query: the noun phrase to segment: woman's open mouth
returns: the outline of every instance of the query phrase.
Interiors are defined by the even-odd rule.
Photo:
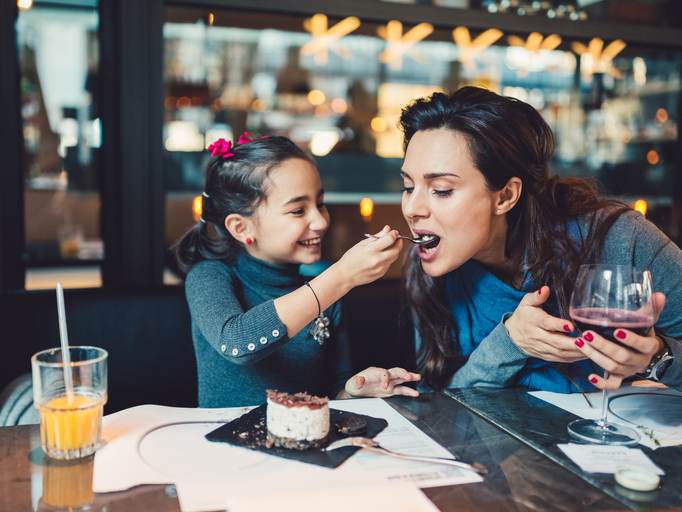
[[[416,232],[419,238],[421,243],[418,244],[418,254],[422,260],[429,260],[435,257],[441,238],[433,233],[427,232]]]

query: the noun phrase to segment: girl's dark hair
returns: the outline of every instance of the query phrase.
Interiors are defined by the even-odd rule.
[[[403,109],[400,120],[406,148],[414,134],[419,131],[444,128],[456,131],[465,136],[473,163],[483,174],[490,190],[500,191],[512,176],[520,178],[523,184],[520,200],[506,216],[507,230],[505,257],[517,259],[519,271],[527,269],[535,283],[549,285],[561,315],[567,318],[570,295],[580,264],[595,261],[607,232],[618,216],[629,209],[626,205],[600,197],[594,182],[576,178],[560,178],[549,174],[548,163],[556,145],[551,129],[536,110],[524,102],[475,87],[464,87],[449,95],[439,93],[417,100]],[[408,255],[405,279],[407,299],[415,317],[422,342],[418,359],[419,367],[428,382],[435,387],[442,387],[465,361],[458,348],[457,327],[445,304],[444,279],[431,277],[423,272],[419,259],[414,251]],[[578,247],[566,231],[566,222],[585,216],[589,223],[587,238]],[[524,250],[526,267],[520,268]]]
[[[273,169],[290,159],[302,159],[314,164],[311,158],[288,138],[277,136],[271,136],[256,139],[232,148],[233,156],[227,158],[217,157],[212,160],[207,167],[204,190],[205,194],[202,198],[202,219],[176,242],[172,248],[180,272],[185,276],[194,264],[205,259],[220,259],[230,261],[243,249],[242,244],[233,238],[227,230],[224,223],[226,217],[231,214],[239,214],[243,216],[251,216],[260,202],[266,197],[266,179]]]

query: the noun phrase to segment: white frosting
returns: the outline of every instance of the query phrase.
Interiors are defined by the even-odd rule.
[[[330,417],[329,408],[327,404],[321,407],[313,409],[305,406],[289,407],[276,403],[268,399],[266,418],[268,431],[277,437],[288,438],[303,441],[312,441],[324,438],[329,433]]]

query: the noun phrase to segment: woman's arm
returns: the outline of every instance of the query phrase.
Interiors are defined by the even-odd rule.
[[[510,314],[505,314],[498,325],[481,342],[468,358],[467,362],[457,370],[446,387],[465,388],[472,387],[495,388],[502,388],[508,386],[516,379],[517,375],[524,367],[528,359],[528,355],[523,352],[512,340],[504,323]]]

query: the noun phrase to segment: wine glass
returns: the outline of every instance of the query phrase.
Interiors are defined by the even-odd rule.
[[[620,344],[613,335],[615,329],[622,328],[645,336],[653,326],[655,318],[652,297],[652,277],[650,271],[637,269],[629,265],[595,265],[580,266],[571,299],[569,314],[581,333],[591,330],[610,341]],[[638,444],[640,436],[636,430],[625,426],[608,422],[608,392],[603,390],[601,418],[597,420],[581,419],[570,422],[567,428],[571,436],[584,442],[609,445],[621,445],[626,446]],[[608,379],[609,375],[605,370],[603,378]]]

